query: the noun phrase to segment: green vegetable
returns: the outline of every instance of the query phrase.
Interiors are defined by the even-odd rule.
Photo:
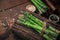
[[[52,40],[50,37],[49,38],[47,34],[44,34],[43,37],[47,40]]]
[[[35,0],[31,0],[33,3],[37,8],[40,13],[43,13],[43,11],[38,4],[33,1]]]
[[[48,9],[50,8],[43,3],[38,0],[37,0],[42,7],[46,9]]]
[[[36,30],[42,31],[40,30],[43,29],[39,26],[34,24],[32,24],[27,20],[22,18],[22,19],[19,20],[19,22],[23,24],[29,26],[27,27],[34,28]]]
[[[45,6],[48,10],[50,8],[41,0],[36,0],[40,2],[38,3],[41,3],[43,6],[44,4],[44,8]]]
[[[25,19],[33,24],[43,27],[41,26],[43,25],[39,25],[37,24],[32,20],[28,17],[25,18]]]
[[[55,30],[57,30],[51,26],[49,26],[49,29],[57,33]]]
[[[47,7],[41,3],[37,0],[38,1],[34,0],[42,9],[45,8],[43,9],[47,9]]]
[[[34,0],[31,0],[31,1],[37,8],[40,13],[45,13],[47,11],[48,7],[44,4],[42,0],[36,0],[38,1]]]
[[[57,34],[56,33],[48,29],[44,32],[46,32],[48,34],[52,35],[54,38]]]
[[[20,23],[27,26],[27,27],[32,28],[37,31],[37,32],[41,34],[42,33],[42,29],[43,29],[44,22],[43,22],[28,12],[23,12],[23,16],[19,16],[18,19],[19,23]],[[58,33],[54,31],[57,29],[55,29],[51,26],[48,26],[48,29],[47,27],[43,35],[43,37],[47,40],[51,40],[56,39],[58,35]],[[53,38],[54,39],[52,39],[52,38]]]
[[[30,14],[31,13],[26,12],[25,15],[26,16],[28,17],[33,21],[40,26],[42,25],[43,27],[43,22],[37,18]]]

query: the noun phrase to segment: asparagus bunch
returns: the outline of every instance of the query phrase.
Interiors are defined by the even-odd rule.
[[[37,32],[35,32],[31,29],[23,26],[15,23],[12,29],[12,31],[16,37],[17,36],[20,40],[21,37],[21,40],[41,40],[41,37],[37,34],[35,33]]]
[[[50,8],[46,5],[45,4],[42,0],[31,0],[31,1],[37,8],[40,13],[44,13]]]
[[[27,25],[27,27],[35,29],[37,32],[41,34],[43,28],[44,22],[40,20],[28,12],[24,12],[23,16],[20,15],[18,18],[18,22],[24,25]],[[43,37],[47,40],[56,40],[57,35],[58,37],[58,32],[54,31],[57,30],[51,26],[48,26],[48,29],[47,27],[43,35]]]

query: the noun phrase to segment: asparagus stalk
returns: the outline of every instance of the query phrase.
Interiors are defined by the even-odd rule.
[[[56,40],[56,38],[49,34],[47,34],[49,38],[50,37],[52,40]]]
[[[39,25],[35,22],[29,18],[27,16],[25,19],[34,24],[39,26],[39,28],[41,26],[42,28],[42,24],[40,22],[40,25]]]
[[[46,12],[43,8],[42,6],[41,8],[41,4],[40,6],[36,0],[33,0],[33,2],[35,2],[37,4],[36,7],[38,6],[40,10],[44,13]]]
[[[38,11],[42,14],[43,13],[42,9],[39,7],[40,6],[33,1],[35,0],[31,0],[32,3],[37,7]]]
[[[38,6],[44,10],[43,13],[45,13],[46,12],[48,8],[44,6],[44,5],[35,0],[34,0],[38,5]]]
[[[28,27],[33,28],[39,33],[41,33],[41,29],[42,29],[40,26],[32,24],[29,22],[28,23],[26,19],[26,22],[25,19],[21,19],[20,21],[19,19],[19,23],[24,24],[22,25],[27,25]]]
[[[30,24],[29,23],[31,24],[35,26],[36,24],[37,26],[36,27],[41,27],[43,25],[40,25],[40,26],[33,21],[27,17],[26,16],[27,15],[22,16],[21,18],[21,16],[17,18],[20,20],[24,22],[29,21],[27,22],[30,22],[26,24]],[[40,31],[40,28],[39,29],[35,28]],[[25,20],[26,20],[27,21],[25,21]],[[20,23],[21,23],[21,22],[20,21]],[[32,27],[33,29],[33,26]]]
[[[47,34],[44,34],[43,37],[47,40],[52,40],[50,37],[49,38]]]
[[[53,32],[57,34],[53,37],[56,38],[58,38],[56,37],[60,34],[54,30],[57,30],[55,29],[54,28],[50,26],[49,30],[53,31]]]
[[[23,26],[16,24],[15,23],[12,29],[12,32],[20,38],[23,38],[20,40],[41,40],[40,36],[34,32],[34,31],[29,28],[27,28]],[[19,39],[18,38],[18,40],[19,40]]]
[[[28,26],[29,27],[34,29],[39,33],[41,33],[43,25],[43,22],[32,15],[28,12],[25,12],[24,15],[25,16],[20,18],[19,16],[19,22],[23,24]],[[53,39],[50,39],[48,35],[54,36],[52,37],[55,38],[58,36],[58,33],[54,32],[55,29],[53,27],[49,26],[49,27],[46,31],[45,29],[45,34],[42,36],[47,39],[46,40],[48,40],[48,39],[51,40]]]
[[[18,17],[20,19],[18,20],[23,19],[29,22],[34,25],[37,25],[38,27],[42,26],[41,27],[43,26],[41,25],[36,24],[36,23],[26,16],[24,15],[25,16],[20,17],[22,16]]]
[[[41,3],[37,0],[38,1],[34,0],[40,7],[41,5],[42,10],[43,8],[46,9],[47,9],[47,7]]]
[[[53,36],[54,38],[57,34],[56,33],[48,29],[45,31],[47,35],[48,34],[49,34]]]
[[[40,32],[42,28],[37,26],[38,25],[34,25],[27,21],[28,20],[22,19],[18,21],[23,24],[29,26],[27,27],[34,28],[36,30],[40,30]]]
[[[40,2],[39,3],[43,4],[45,7],[49,8],[49,7],[45,5],[46,4],[41,1],[43,0],[36,0]]]
[[[37,0],[36,2],[42,7],[45,9],[48,9],[48,7]]]
[[[42,27],[42,25],[39,25],[35,23],[35,22],[28,18],[26,18],[27,20],[33,24],[39,26],[37,27]]]
[[[30,14],[31,13],[26,12],[25,15],[26,16],[30,18],[32,20],[37,24],[41,26],[42,25],[43,27],[43,22],[37,18]]]
[[[51,26],[49,26],[49,29],[55,32],[55,34],[56,32],[57,34],[56,29]]]

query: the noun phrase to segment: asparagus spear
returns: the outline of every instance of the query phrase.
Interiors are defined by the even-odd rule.
[[[29,28],[27,28],[23,26],[16,24],[15,23],[12,29],[12,32],[20,38],[23,38],[20,40],[41,40],[39,35],[34,32],[34,31]],[[19,39],[18,38],[18,40],[19,40]]]
[[[39,25],[37,24],[25,15],[24,16],[20,17],[22,16],[18,17],[19,19],[23,18],[29,22],[34,25],[38,25],[39,28],[41,26],[42,28],[42,25]]]
[[[42,14],[43,13],[42,9],[38,6],[39,5],[35,3],[34,0],[31,0],[32,3],[37,7],[38,11]]]
[[[47,9],[47,7],[37,0],[38,1],[34,0],[40,7],[41,5],[41,8]]]
[[[26,12],[25,15],[26,16],[30,18],[32,20],[37,24],[41,26],[42,25],[43,27],[43,22],[37,18],[32,15],[28,12]]]
[[[41,29],[40,28],[43,28],[42,27],[42,25],[40,26],[39,25],[35,23],[31,20],[27,18],[25,19],[34,25],[34,26],[37,25],[36,27],[40,27],[39,28],[39,29],[38,29],[36,29],[40,31]]]
[[[55,32],[55,33],[59,33],[55,31],[57,30],[51,26],[49,26],[49,29]]]
[[[42,4],[49,9],[49,7],[45,5],[45,2],[44,4],[42,0],[38,0],[36,1],[40,1],[38,2]]]
[[[56,38],[49,34],[47,34],[49,38],[50,37],[52,40],[56,40]]]
[[[44,34],[43,37],[47,40],[52,40],[50,37],[49,38],[47,34]]]
[[[44,8],[37,4],[39,3],[35,0],[32,1],[36,4],[36,8],[38,5],[38,7],[44,14],[45,10],[43,9]]]
[[[49,34],[53,36],[54,38],[57,34],[56,33],[48,29],[44,32],[47,34]]]
[[[39,26],[40,27],[41,26],[42,28],[42,26],[41,22],[40,25],[36,24],[36,22],[35,22],[29,18],[28,17],[24,18],[26,19],[30,22],[34,24]]]
[[[35,27],[40,27],[41,25],[40,26],[30,19],[24,15],[21,17],[21,14],[20,17],[18,17],[19,20],[23,20],[24,23],[25,21],[25,20],[29,22],[31,24],[35,26],[36,24],[37,26]],[[39,28],[38,30],[40,30]]]
[[[44,5],[38,2],[39,1],[34,0],[43,11],[44,14],[46,12],[48,8],[41,5]]]
[[[20,20],[19,21],[19,22],[30,27],[30,28],[34,28],[36,30],[40,30],[40,32],[42,28],[37,26],[38,25],[34,25],[27,21],[28,20],[22,19]]]
[[[41,25],[39,23],[43,24],[43,22],[42,21],[38,21],[40,19],[36,20],[38,18],[34,17],[33,15],[29,14],[29,12],[25,12],[25,14],[24,14],[26,16],[27,19],[21,19],[21,20],[19,20],[20,22],[21,23],[30,27],[30,28],[34,28],[38,33],[41,33],[42,29]],[[50,34],[50,35],[54,36],[55,39],[55,36],[57,37],[57,34],[52,30],[52,28],[45,30],[45,32],[47,35],[44,34],[45,36],[44,37],[47,39],[47,38],[49,39],[47,35]],[[33,20],[33,18],[35,19],[35,21]],[[37,22],[38,22],[38,25]],[[49,33],[47,34],[47,33]],[[23,18],[23,17],[22,17]],[[30,18],[30,19],[29,18]],[[29,20],[29,21],[28,21]],[[33,21],[32,21],[33,20]],[[31,24],[32,23],[32,24]],[[46,37],[45,37],[46,36]]]

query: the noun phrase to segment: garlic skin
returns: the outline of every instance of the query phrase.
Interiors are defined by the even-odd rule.
[[[28,11],[35,12],[36,11],[36,7],[33,5],[27,5],[26,8]]]

